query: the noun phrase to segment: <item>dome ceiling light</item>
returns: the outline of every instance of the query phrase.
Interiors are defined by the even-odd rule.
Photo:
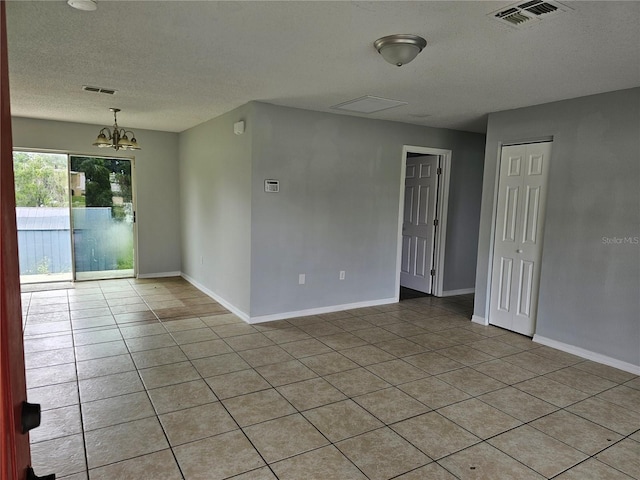
[[[423,38],[416,35],[408,34],[396,34],[380,38],[374,42],[374,46],[377,50],[388,63],[395,65],[399,67],[412,61],[427,45],[427,41]]]

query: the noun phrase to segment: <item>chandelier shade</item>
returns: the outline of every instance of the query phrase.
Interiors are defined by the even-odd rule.
[[[425,39],[416,35],[406,34],[396,34],[394,35],[386,36],[379,39],[374,42],[374,46],[376,49],[388,63],[398,66],[401,66],[410,62],[426,47],[427,43]]]
[[[100,131],[93,145],[102,148],[113,148],[116,150],[140,150],[141,148],[138,144],[133,131],[120,128],[117,123],[117,113],[121,110],[116,108],[110,108],[114,115],[114,124],[112,128],[108,127],[103,127]],[[132,135],[130,140],[128,134]]]

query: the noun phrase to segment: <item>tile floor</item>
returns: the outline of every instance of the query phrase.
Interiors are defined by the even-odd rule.
[[[528,479],[595,480],[640,478],[640,377],[536,344],[524,337],[493,327],[483,327],[469,322],[473,297],[414,298],[394,304],[249,326],[180,278],[152,280],[114,280],[66,285],[71,288],[23,293],[27,375],[30,401],[43,404],[43,424],[31,433],[33,463],[38,475],[53,473],[66,480],[161,479],[313,480],[384,479]]]

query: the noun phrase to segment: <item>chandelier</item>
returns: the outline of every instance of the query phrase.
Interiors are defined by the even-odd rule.
[[[101,129],[97,138],[93,145],[102,148],[113,148],[116,150],[140,150],[141,148],[138,144],[133,131],[118,127],[117,120],[117,113],[121,110],[117,108],[110,108],[110,110],[114,115],[114,124],[112,129],[105,127]],[[132,135],[130,140],[128,134]]]

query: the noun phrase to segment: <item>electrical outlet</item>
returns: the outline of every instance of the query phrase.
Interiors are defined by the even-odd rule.
[[[299,274],[299,285],[304,285],[306,280],[306,278],[305,274]]]
[[[346,272],[344,271],[340,271],[339,275],[339,279],[342,280],[346,279],[345,278]]]

